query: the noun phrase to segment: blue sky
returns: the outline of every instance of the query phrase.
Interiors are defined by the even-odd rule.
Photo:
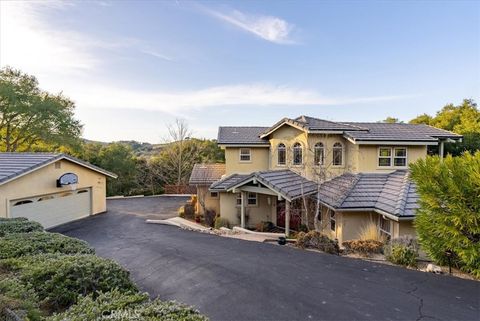
[[[55,92],[61,91],[77,103],[76,115],[84,124],[84,138],[106,141],[133,139],[155,143],[162,141],[166,134],[165,125],[177,118],[187,119],[195,137],[215,138],[218,125],[270,125],[285,116],[292,117],[304,114],[331,120],[360,121],[378,121],[390,115],[406,121],[422,113],[433,114],[448,102],[459,103],[464,98],[480,99],[480,4],[476,2],[394,2],[258,1],[190,2],[178,1],[0,2],[0,66],[10,65],[37,76],[42,88]]]

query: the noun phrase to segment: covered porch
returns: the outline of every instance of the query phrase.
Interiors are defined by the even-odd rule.
[[[239,210],[240,222],[240,226],[244,229],[247,225],[247,220],[253,214],[249,213],[252,204],[255,200],[257,206],[261,205],[264,206],[263,211],[271,211],[272,223],[285,228],[285,233],[287,236],[291,233],[292,224],[299,225],[301,221],[301,216],[299,213],[303,204],[307,204],[311,195],[316,193],[318,185],[314,182],[307,179],[290,170],[276,170],[274,171],[268,171],[256,172],[243,178],[226,188],[226,192],[237,195],[236,200],[236,205]],[[266,200],[266,203],[260,203],[261,199]]]

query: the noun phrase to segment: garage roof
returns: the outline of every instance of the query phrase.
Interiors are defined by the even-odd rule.
[[[0,185],[4,184],[38,169],[60,160],[66,160],[113,178],[117,178],[117,175],[74,157],[65,154],[53,153],[0,153]]]

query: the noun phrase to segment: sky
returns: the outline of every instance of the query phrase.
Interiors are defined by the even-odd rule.
[[[84,124],[83,137],[103,141],[134,140],[153,143],[163,142],[167,133],[166,126],[179,118],[187,121],[195,137],[216,138],[218,126],[269,126],[284,117],[311,116],[334,121],[378,121],[390,116],[407,121],[422,113],[433,114],[447,103],[459,104],[465,97],[480,101],[480,1],[377,2],[373,1],[227,1],[192,2],[188,1],[6,1],[0,0],[0,67],[10,66],[36,76],[42,89],[55,93],[62,92],[76,103],[76,117]]]

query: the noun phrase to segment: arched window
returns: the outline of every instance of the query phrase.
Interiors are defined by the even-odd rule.
[[[17,206],[26,204],[33,203],[33,201],[31,200],[24,200],[16,202],[13,206]]]
[[[323,165],[324,163],[324,147],[323,143],[319,142],[315,144],[314,149],[314,164],[317,165]]]
[[[301,165],[303,161],[302,149],[302,145],[299,143],[295,143],[293,146],[293,165]]]
[[[286,148],[285,144],[281,143],[280,143],[277,148],[278,159],[277,164],[280,165],[286,165]]]
[[[340,143],[338,142],[333,145],[333,166],[342,166],[343,164],[343,145]]]

